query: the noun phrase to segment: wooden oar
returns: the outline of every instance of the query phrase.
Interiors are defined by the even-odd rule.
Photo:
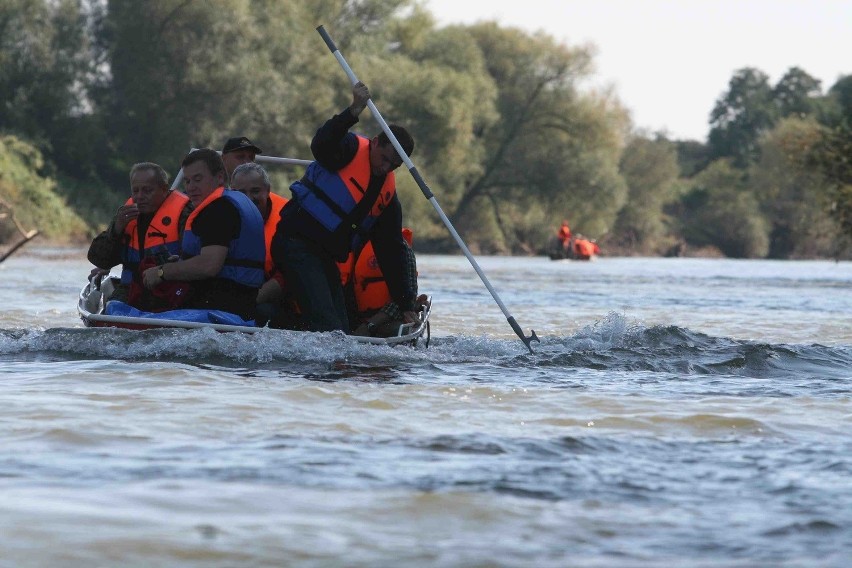
[[[512,328],[527,347],[531,354],[533,353],[530,343],[533,341],[540,342],[533,329],[529,336],[525,336],[523,331],[515,319],[508,311],[468,248],[443,211],[429,188],[381,115],[371,99],[366,103],[373,116],[378,122],[400,156],[424,195],[428,199],[498,305]],[[352,85],[358,84],[358,79],[322,25],[316,28],[320,35],[347,75]]]

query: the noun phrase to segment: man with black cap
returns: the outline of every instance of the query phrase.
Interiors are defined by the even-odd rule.
[[[262,153],[261,149],[255,145],[247,137],[234,137],[228,139],[223,147],[221,154],[228,178],[229,180],[235,168],[240,165],[246,163],[254,162],[256,155]]]

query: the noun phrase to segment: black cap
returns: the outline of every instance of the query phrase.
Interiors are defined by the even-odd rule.
[[[257,154],[261,154],[262,150],[251,142],[247,137],[235,137],[227,140],[222,150],[222,154],[242,149],[251,149]]]

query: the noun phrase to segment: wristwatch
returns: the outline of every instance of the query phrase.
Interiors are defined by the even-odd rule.
[[[371,336],[373,336],[378,328],[378,325],[368,320],[367,325],[367,329]]]
[[[164,273],[164,265],[160,265],[157,270],[157,274],[159,278],[163,281],[167,281],[166,280]]]

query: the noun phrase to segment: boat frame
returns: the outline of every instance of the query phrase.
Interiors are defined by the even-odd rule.
[[[163,328],[182,329],[210,329],[220,332],[258,333],[271,330],[267,328],[236,325],[154,318],[107,315],[103,313],[105,306],[104,298],[109,298],[116,287],[117,277],[95,274],[90,277],[88,282],[80,291],[77,309],[85,327],[107,327],[140,330]],[[431,297],[427,297],[426,301],[418,315],[418,321],[400,325],[396,335],[390,337],[346,336],[352,340],[360,343],[384,345],[408,344],[414,346],[422,336],[426,335],[425,346],[428,347],[430,335],[429,322],[432,304]]]

